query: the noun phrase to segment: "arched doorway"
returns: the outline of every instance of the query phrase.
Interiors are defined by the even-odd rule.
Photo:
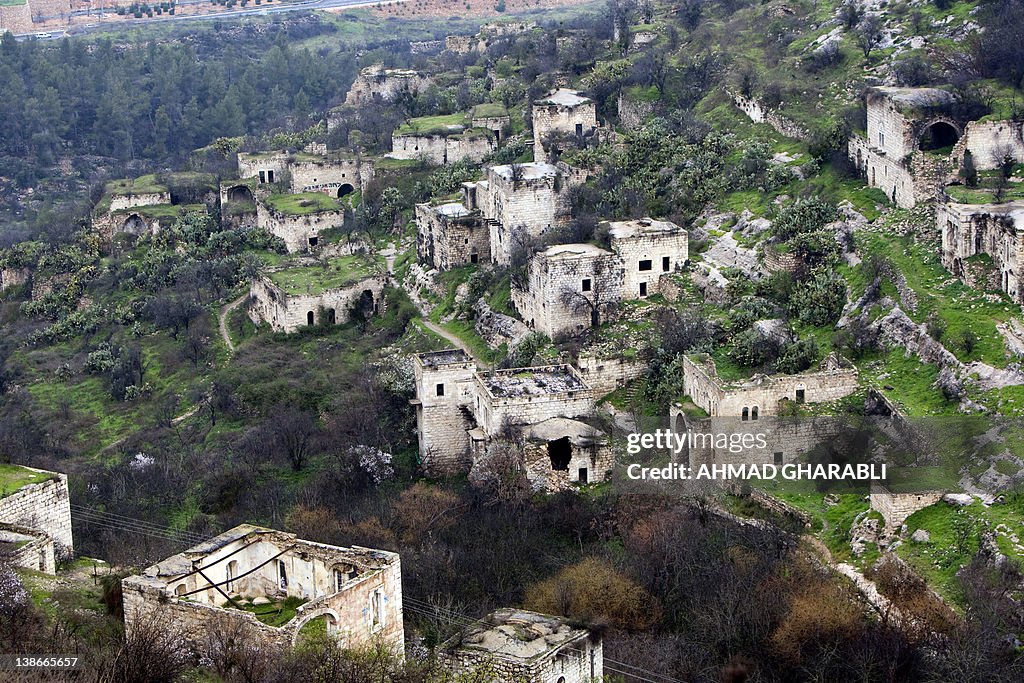
[[[124,232],[134,235],[142,235],[148,231],[148,226],[144,220],[137,214],[132,214],[123,222],[121,229]]]
[[[351,184],[343,183],[339,188],[337,193],[337,197],[340,198],[344,197],[354,192],[354,188]]]
[[[572,447],[568,436],[556,440],[548,442],[547,449],[551,464],[552,470],[561,471],[567,471],[572,457]]]
[[[919,149],[923,151],[928,151],[943,150],[947,148],[952,148],[960,138],[960,133],[954,126],[945,121],[936,121],[926,126],[919,139]]]
[[[308,313],[307,311],[307,325],[311,326],[315,324],[315,315],[313,311],[309,311]]]
[[[255,203],[254,195],[249,187],[244,185],[238,185],[231,188],[227,191],[227,200],[230,202],[238,202]]]

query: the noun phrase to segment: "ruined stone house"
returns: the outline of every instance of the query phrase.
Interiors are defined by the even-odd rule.
[[[0,490],[0,557],[10,565],[53,574],[58,560],[70,558],[74,551],[68,483],[66,474],[15,465],[3,465],[5,477],[12,488]]]
[[[491,447],[498,443],[520,442],[523,446],[521,467],[535,489],[557,490],[573,483],[584,483],[603,480],[611,470],[613,459],[605,434],[585,421],[595,414],[595,393],[572,366],[560,365],[482,372],[465,352],[453,349],[414,356],[416,398],[412,401],[416,409],[420,457],[429,473],[446,475],[469,472],[474,468],[486,466]]]
[[[346,215],[344,208],[325,208],[298,213],[279,210],[262,198],[256,202],[256,226],[282,239],[289,253],[313,251],[319,246],[322,232],[341,228],[345,225]]]
[[[600,637],[584,629],[568,624],[565,619],[524,610],[502,609],[469,626],[442,647],[441,661],[451,672],[490,676],[489,680],[495,683],[586,683],[603,680],[603,645]]]
[[[384,289],[388,283],[388,275],[382,272],[362,273],[354,276],[339,284],[323,287],[313,285],[305,288],[287,283],[275,281],[275,273],[271,272],[257,277],[250,285],[248,312],[251,320],[257,325],[267,324],[275,332],[293,333],[306,326],[345,324],[357,316],[365,318],[382,314],[385,308]],[[321,266],[311,266],[315,270]]]
[[[551,337],[577,334],[612,317],[620,302],[645,298],[659,291],[661,278],[682,268],[688,260],[688,233],[673,222],[645,219],[607,222],[599,225],[599,232],[607,231],[611,251],[589,244],[556,245],[533,255],[529,262],[524,286],[512,285],[512,301],[519,315],[532,328]]]
[[[428,75],[411,69],[390,69],[378,64],[361,69],[346,96],[345,106],[359,106],[377,99],[385,101],[393,101],[405,93],[415,95],[433,85],[433,79]]]
[[[575,90],[560,88],[553,91],[543,98],[532,103],[532,121],[534,140],[534,160],[538,162],[548,162],[549,150],[544,147],[549,135],[556,134],[575,136],[580,140],[593,134],[598,126],[595,102]]]
[[[944,266],[955,276],[974,286],[1002,290],[1018,303],[1024,303],[1024,289],[1020,285],[1021,266],[1024,261],[1024,236],[1020,233],[1024,226],[1024,200],[999,204],[963,204],[948,202],[938,204],[936,212],[937,227],[942,237],[941,259]],[[984,255],[991,257],[991,275],[996,282],[978,281],[971,272],[971,263]],[[977,264],[984,277],[986,264]]]
[[[334,151],[326,154],[300,153],[290,153],[283,151],[238,153],[239,178],[243,180],[254,179],[258,185],[272,185],[288,179],[291,193],[320,192],[341,199],[357,190],[365,191],[374,175],[373,161],[356,154],[348,154],[341,151]],[[228,191],[238,188],[241,193],[245,187],[251,194],[252,188],[241,182],[238,186],[229,186]],[[248,201],[256,201],[255,195]]]
[[[417,229],[417,255],[420,261],[444,271],[464,265],[490,262],[490,229],[479,212],[470,211],[464,204],[456,202],[446,202],[436,205],[429,203],[417,204],[415,210]]]
[[[980,170],[994,169],[1000,164],[1003,154],[1008,154],[1018,162],[1024,161],[1024,142],[1021,123],[1009,121],[961,121],[955,115],[955,97],[949,92],[936,88],[873,87],[866,92],[867,124],[866,135],[854,134],[849,138],[848,156],[865,176],[869,185],[883,190],[892,202],[903,208],[910,208],[918,203],[935,199],[943,186],[954,180],[964,161],[965,152],[970,151],[976,168]]]
[[[457,124],[421,129],[414,125],[399,127],[392,134],[392,151],[385,156],[390,158],[414,160],[422,160],[429,164],[436,165],[452,164],[465,160],[479,162],[496,149],[500,135],[500,127],[497,134],[489,128],[477,127],[474,122],[471,126]]]
[[[339,547],[298,539],[295,535],[245,523],[122,580],[125,620],[127,632],[152,624],[181,635],[188,649],[201,656],[210,653],[221,639],[238,637],[254,644],[294,645],[313,621],[322,621],[327,633],[337,638],[342,648],[381,646],[400,656],[404,650],[404,636],[400,558],[396,553],[359,547]],[[257,618],[262,608],[283,604],[290,598],[296,615],[281,626],[271,626]]]

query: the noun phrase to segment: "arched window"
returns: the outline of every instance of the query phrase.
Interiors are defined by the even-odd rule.
[[[758,420],[759,416],[759,409],[757,406],[753,406],[751,410],[751,419],[754,420]]]
[[[742,415],[741,417],[742,421],[747,421],[749,418],[749,408],[745,406],[742,410]]]

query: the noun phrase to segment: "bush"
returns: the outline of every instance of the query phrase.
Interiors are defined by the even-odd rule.
[[[820,327],[833,324],[839,317],[846,302],[847,288],[845,280],[833,271],[821,269],[817,271],[808,279],[798,285],[791,299],[791,311],[802,323]]]

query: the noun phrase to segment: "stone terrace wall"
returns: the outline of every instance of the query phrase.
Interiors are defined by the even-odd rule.
[[[26,284],[29,280],[32,272],[30,268],[4,268],[0,270],[0,293],[8,289]]]
[[[0,7],[0,35],[7,30],[16,35],[33,32],[32,19],[32,11],[27,1],[24,5]]]
[[[629,99],[624,92],[620,92],[618,99],[617,108],[619,121],[622,126],[627,129],[634,129],[639,127],[649,118],[654,114],[656,109],[654,102]]]
[[[1022,138],[1022,122],[1005,121],[972,121],[967,124],[964,134],[954,147],[950,156],[959,163],[962,159],[965,151],[970,151],[976,168],[986,170],[997,168],[1002,154],[1008,152],[1018,162],[1024,162],[1024,138]]]
[[[870,504],[871,508],[881,513],[885,522],[886,527],[890,529],[898,529],[909,516],[918,511],[937,503],[945,493],[941,491],[931,491],[894,493],[882,487],[873,487],[870,496]]]
[[[321,231],[342,227],[345,222],[345,214],[343,210],[321,212],[303,215],[292,215],[279,213],[259,201],[257,207],[257,226],[281,238],[284,242],[289,253],[309,250],[309,238],[318,236]]]
[[[604,396],[624,386],[629,382],[645,375],[649,367],[647,362],[642,360],[622,358],[600,358],[595,355],[581,355],[578,359],[577,363],[582,377],[598,396]]]
[[[126,195],[118,195],[111,197],[110,210],[111,213],[121,210],[144,206],[167,204],[171,203],[170,192],[159,192],[157,193],[149,193]]]
[[[258,325],[261,321],[268,323],[274,331],[290,333],[308,325],[308,313],[313,312],[314,324],[321,324],[321,310],[334,309],[336,324],[344,324],[350,320],[352,310],[366,290],[371,292],[373,301],[373,313],[381,313],[384,301],[383,292],[389,276],[382,274],[365,278],[341,288],[327,290],[319,294],[298,295],[285,293],[267,277],[257,278],[250,287],[250,316]]]
[[[25,568],[50,574],[54,574],[56,570],[55,547],[54,541],[50,536],[43,532],[16,525],[0,523],[0,540],[17,540],[13,547],[3,558],[5,562],[12,566]],[[21,537],[32,539],[24,543]]]
[[[73,544],[69,492],[66,474],[46,472],[52,475],[53,479],[28,485],[0,499],[0,522],[21,526],[42,531],[51,537],[57,546],[58,552],[73,552]]]
[[[798,124],[761,105],[757,100],[739,95],[734,95],[735,105],[748,116],[754,123],[766,123],[782,135],[792,138],[804,140],[808,138],[809,134],[807,130]]]

